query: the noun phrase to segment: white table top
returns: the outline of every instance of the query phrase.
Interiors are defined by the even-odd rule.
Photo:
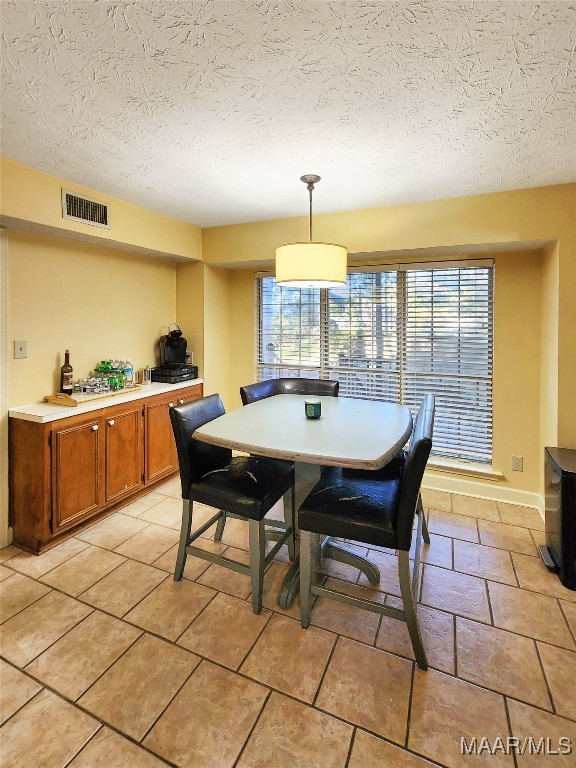
[[[412,418],[408,408],[397,404],[339,397],[320,397],[323,415],[317,421],[305,418],[304,403],[306,397],[299,395],[276,395],[227,413],[195,431],[194,437],[204,442],[265,456],[314,464],[370,469],[380,469],[405,444],[412,431]]]

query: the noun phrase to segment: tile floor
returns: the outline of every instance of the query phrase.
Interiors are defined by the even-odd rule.
[[[267,574],[262,615],[251,613],[249,578],[190,557],[181,583],[171,580],[179,527],[179,482],[173,481],[37,558],[12,546],[0,551],[1,640],[0,681],[2,765],[11,768],[157,768],[168,765],[183,768],[393,768],[492,766],[562,768],[576,764],[573,755],[461,755],[460,739],[509,737],[571,739],[576,752],[576,593],[563,588],[538,559],[536,545],[542,538],[542,522],[536,510],[432,491],[423,491],[433,543],[425,549],[419,615],[431,667],[427,672],[417,670],[404,624],[330,601],[318,600],[309,631],[300,629],[297,605],[285,612],[276,605],[276,595],[287,568],[284,549]],[[376,591],[351,567],[329,562],[325,573],[329,582],[392,605],[399,605],[394,555],[388,551],[358,547],[381,568],[381,584]],[[220,545],[204,538],[202,546],[247,560],[247,526],[231,520]],[[198,508],[198,526],[211,515],[209,508]]]

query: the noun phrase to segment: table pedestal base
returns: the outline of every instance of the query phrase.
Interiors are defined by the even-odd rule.
[[[380,575],[378,568],[371,563],[364,557],[349,548],[333,542],[330,537],[326,537],[322,543],[321,552],[322,558],[329,558],[349,565],[356,568],[365,574],[371,584],[375,585],[379,583]],[[278,595],[277,602],[280,607],[287,610],[292,606],[299,588],[300,573],[299,554],[291,564],[288,572],[284,579]]]

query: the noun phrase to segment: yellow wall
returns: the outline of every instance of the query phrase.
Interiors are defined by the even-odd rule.
[[[8,230],[8,406],[15,406],[37,401],[59,388],[59,369],[63,362],[64,349],[69,348],[75,376],[87,375],[97,362],[104,358],[129,358],[137,368],[155,363],[155,342],[176,317],[176,265],[171,262],[52,237]],[[15,339],[28,341],[28,358],[15,361],[10,350]]]
[[[88,238],[94,242],[103,241],[128,249],[133,248],[166,256],[196,259],[202,259],[202,238],[200,228],[187,223],[140,207],[59,178],[2,158],[0,162],[1,184],[0,206],[3,221],[9,225],[28,228],[46,228],[54,234],[62,234]],[[62,188],[109,205],[111,227],[107,229],[62,218],[61,195]]]

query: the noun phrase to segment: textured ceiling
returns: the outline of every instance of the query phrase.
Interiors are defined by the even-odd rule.
[[[406,2],[283,2],[272,0],[232,2],[61,0],[2,0],[2,155],[16,161],[202,226],[307,214],[307,193],[298,176],[314,172],[323,176],[314,196],[314,212],[325,212],[576,181],[576,2],[441,2],[433,0]]]

